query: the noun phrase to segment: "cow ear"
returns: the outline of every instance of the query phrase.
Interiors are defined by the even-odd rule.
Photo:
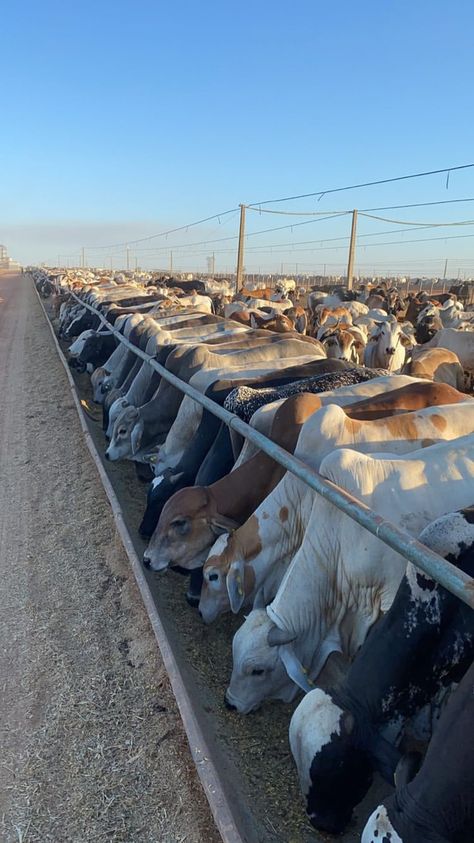
[[[237,522],[230,518],[219,513],[214,513],[209,520],[209,524],[212,530],[217,536],[227,532],[231,533],[240,526]]]
[[[401,333],[400,336],[400,341],[403,346],[406,347],[412,346],[416,344],[416,343],[415,339],[410,337],[403,333]]]
[[[143,428],[143,423],[140,419],[134,426],[131,433],[131,442],[132,454],[136,455],[140,447],[144,426]]]
[[[313,690],[315,686],[310,679],[307,672],[298,659],[291,645],[285,645],[287,646],[281,647],[279,655],[284,665],[289,678],[306,693],[308,693]]]
[[[231,565],[228,573],[226,579],[227,590],[229,598],[231,610],[235,614],[239,612],[243,605],[245,599],[244,580],[244,563],[242,559],[240,561]]]

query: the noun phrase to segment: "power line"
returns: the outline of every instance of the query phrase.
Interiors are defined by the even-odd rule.
[[[468,202],[473,202],[474,198],[464,198],[462,199],[441,200],[429,202],[387,206],[374,208],[360,209],[359,213],[375,211],[402,209],[450,204]],[[294,216],[319,216],[330,212],[298,211],[279,210],[247,206],[249,210],[252,210],[259,213]],[[353,209],[349,209],[345,211],[334,211],[333,214],[351,213]]]
[[[340,212],[331,212],[327,215],[314,220],[310,220],[305,222],[290,224],[283,226],[269,228],[260,230],[246,234],[246,238],[256,236],[265,233],[270,233],[296,227],[310,223],[319,222],[350,214],[353,211],[344,211]],[[238,239],[238,235],[213,239],[204,241],[200,241],[188,244],[182,244],[182,246],[173,245],[173,249],[178,248],[184,248],[188,246],[204,245]],[[150,251],[165,249],[169,247],[156,247],[156,249],[151,249]],[[134,252],[142,252],[148,250],[142,249],[135,249]],[[142,241],[126,241],[130,244]],[[90,247],[90,251],[94,251],[94,247]],[[95,248],[102,249],[107,247],[97,247]]]
[[[430,223],[413,222],[405,220],[395,220],[369,214],[359,211],[359,215],[372,219],[385,222],[392,224],[426,227],[437,227],[460,226],[473,224],[474,220],[456,221],[445,223],[430,222]]]
[[[88,250],[112,249],[147,241],[160,237],[175,233],[179,231],[186,230],[190,228],[215,219],[219,219],[229,214],[234,213],[240,209],[238,208],[234,208],[190,223],[182,226],[145,237],[134,240],[127,240],[117,244],[111,244],[103,246],[90,246],[83,247]]]
[[[272,204],[317,196],[321,199],[325,195],[377,185],[390,183],[444,173],[449,173],[474,167],[474,163],[456,166],[433,170],[373,181],[337,188],[315,191],[308,193],[251,203],[246,206],[250,209],[268,204]]]

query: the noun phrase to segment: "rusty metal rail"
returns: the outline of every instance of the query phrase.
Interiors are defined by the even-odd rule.
[[[193,399],[224,422],[232,429],[246,438],[360,525],[415,565],[472,608],[474,608],[474,579],[431,550],[387,519],[379,515],[362,502],[327,479],[293,455],[244,422],[239,417],[223,408],[171,373],[151,357],[133,345],[94,307],[83,302],[76,294],[71,293],[72,297],[85,308],[96,315],[103,324],[131,351],[147,363],[166,380],[178,389]]]

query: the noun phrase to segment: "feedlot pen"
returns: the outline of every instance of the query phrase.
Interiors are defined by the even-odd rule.
[[[288,728],[291,715],[298,702],[287,705],[277,702],[268,702],[258,711],[244,717],[225,708],[223,701],[232,666],[231,645],[233,635],[242,619],[228,614],[207,628],[196,612],[185,603],[186,580],[171,572],[160,574],[143,571],[175,659],[196,719],[217,773],[227,806],[243,841],[249,843],[308,843],[334,839],[316,833],[308,823],[288,742]],[[136,531],[146,503],[146,487],[137,480],[134,468],[129,462],[110,463],[104,460],[104,436],[100,424],[83,415],[103,472],[109,478],[118,501],[130,542],[140,560],[146,545]],[[359,841],[361,830],[372,809],[390,789],[379,778],[365,800],[356,810],[355,819],[347,833],[339,838],[344,843]],[[79,398],[91,402],[90,375],[79,375],[75,371],[72,375]],[[225,819],[221,815],[220,829],[224,839],[238,840],[230,828],[226,837]],[[207,794],[212,807],[212,788],[207,787]],[[199,754],[194,746],[195,762]],[[465,585],[457,582],[458,591]]]

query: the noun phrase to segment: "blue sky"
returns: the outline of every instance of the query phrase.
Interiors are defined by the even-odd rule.
[[[474,11],[472,2],[362,0],[358,3],[282,2],[122,2],[27,2],[16,8],[10,3],[3,7],[0,70],[3,119],[0,135],[0,239],[20,261],[55,261],[58,254],[73,256],[81,247],[132,240],[246,203],[474,161],[472,42]],[[301,210],[344,209],[474,196],[474,170],[451,174],[448,191],[442,176],[328,196],[274,207]],[[358,251],[359,263],[398,263],[408,268],[448,258],[474,270],[474,237],[424,244],[369,247]],[[181,248],[185,244],[237,233],[237,216],[143,245],[162,247],[162,252],[132,252],[142,265],[162,264],[168,249],[176,245],[175,266],[202,268],[211,246]],[[279,268],[281,262],[315,268],[345,264],[345,243],[338,248],[281,247],[278,252],[247,252],[248,271]],[[348,235],[348,218],[252,238],[252,245],[289,242]],[[397,212],[397,218],[424,222],[474,219],[474,202],[458,206]],[[216,243],[216,268],[224,271],[235,263],[234,240],[224,245]],[[116,266],[124,261],[124,250],[86,251],[91,263],[113,259]],[[248,232],[291,220],[252,215]],[[362,220],[360,231],[391,230],[395,226]],[[470,230],[446,229],[425,236],[467,234]],[[381,242],[409,237],[379,237]]]

